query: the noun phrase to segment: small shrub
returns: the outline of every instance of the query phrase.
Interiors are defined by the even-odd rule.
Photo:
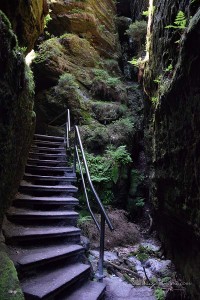
[[[139,44],[139,45],[141,49],[142,44],[144,41],[146,36],[147,30],[147,22],[143,20],[141,21],[137,21],[131,24],[130,25],[128,30],[126,30],[126,33],[135,41]]]
[[[161,288],[157,288],[155,291],[155,296],[157,300],[164,300],[165,298],[165,293]]]
[[[116,86],[120,84],[120,80],[119,78],[110,76],[106,70],[100,69],[93,69],[93,72],[95,76],[95,79],[98,80],[102,81],[108,85],[108,86],[112,87]]]

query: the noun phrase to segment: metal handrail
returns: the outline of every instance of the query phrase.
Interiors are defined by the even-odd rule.
[[[80,172],[83,186],[84,192],[86,199],[87,206],[91,216],[97,228],[100,233],[100,252],[98,266],[98,272],[96,276],[99,281],[102,281],[104,276],[103,273],[104,250],[105,234],[105,221],[111,231],[114,230],[114,229],[109,218],[101,201],[96,191],[92,182],[87,163],[84,150],[82,143],[80,134],[78,126],[74,126],[75,131],[74,150],[74,156],[73,171],[75,174],[76,170],[76,162],[78,162]],[[97,204],[100,209],[101,218],[100,225],[96,218],[90,206],[89,200],[87,192],[86,185],[83,173],[83,170],[79,153],[78,149],[78,147],[80,151],[82,156],[82,160],[87,178],[89,184],[92,191]],[[69,148],[70,143],[69,142],[69,132],[71,131],[70,112],[68,108],[67,113],[67,118],[65,126],[65,142],[66,148]]]

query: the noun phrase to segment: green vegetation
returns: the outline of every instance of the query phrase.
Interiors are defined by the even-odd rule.
[[[152,11],[153,14],[155,10],[155,6],[154,6],[151,8],[149,7],[147,11],[143,11],[142,14],[143,16],[148,17],[151,13],[151,9]]]
[[[85,12],[85,10],[80,8],[73,8],[72,11],[71,9],[69,13],[72,14],[79,14]]]
[[[132,253],[131,254],[131,255],[135,255],[139,261],[140,260],[142,262],[148,260],[150,256],[151,258],[152,254],[154,257],[154,252],[146,246],[145,247],[141,245],[140,245],[137,251]]]
[[[91,178],[103,203],[106,204],[111,204],[114,199],[113,190],[114,185],[118,182],[123,175],[128,166],[132,161],[131,157],[126,148],[126,146],[121,146],[117,148],[110,146],[105,151],[104,155],[96,155],[86,152],[86,157],[88,165],[90,172]]]
[[[134,169],[132,171],[131,169],[130,182],[131,180],[130,185],[129,196],[128,200],[127,209],[130,213],[132,216],[136,216],[140,214],[143,207],[144,207],[145,203],[144,198],[141,196],[143,195],[140,188],[144,181],[144,177],[138,170]]]
[[[173,69],[173,67],[171,63],[170,65],[168,65],[166,69],[163,71],[167,72],[171,72]]]
[[[64,50],[63,46],[59,43],[59,39],[57,38],[53,38],[46,40],[46,41],[39,45],[39,52],[36,53],[36,56],[34,60],[35,63],[38,64],[42,63],[49,59],[52,59],[56,57],[61,56],[64,51]]]
[[[47,14],[44,19],[44,28],[47,28],[48,24],[52,19],[53,18],[49,15],[51,14]],[[51,10],[50,11],[51,13]]]
[[[124,135],[128,136],[126,135],[131,135],[133,131],[134,127],[134,119],[131,117],[127,117],[125,118],[121,118],[118,120],[112,122],[111,124],[114,133],[115,132],[122,132],[120,133]]]
[[[105,82],[108,86],[113,87],[119,85],[121,83],[119,78],[110,76],[106,70],[100,69],[93,69],[93,72],[95,76],[95,79],[98,80]]]
[[[159,97],[155,97],[155,96],[151,98],[152,103],[155,105],[159,102]]]
[[[24,298],[23,294],[20,288],[19,281],[17,275],[17,273],[12,261],[11,261],[2,247],[0,247],[0,272],[1,276],[0,285],[0,295],[2,300],[4,299],[9,300],[23,300]]]
[[[126,32],[133,40],[137,42],[141,50],[142,46],[142,44],[145,40],[146,35],[147,31],[147,22],[143,20],[141,21],[137,21],[131,24],[130,25],[128,30],[126,30]]]
[[[155,292],[155,296],[157,300],[164,300],[165,298],[165,292],[160,288],[156,288]]]
[[[104,30],[105,32],[106,28],[104,24],[102,24],[98,26],[98,29],[103,32]]]
[[[164,27],[168,29],[170,28],[177,29],[184,29],[186,28],[187,20],[184,12],[183,11],[179,11],[176,17],[173,25],[171,24]]]

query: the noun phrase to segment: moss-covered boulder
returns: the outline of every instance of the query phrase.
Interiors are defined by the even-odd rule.
[[[24,300],[24,296],[22,292],[20,287],[16,269],[15,268],[13,263],[8,256],[6,249],[3,242],[1,241],[0,242],[0,272],[1,276],[0,283],[0,298],[3,300],[3,299],[10,300]],[[1,240],[1,236],[0,239]]]
[[[4,212],[11,202],[13,196],[18,186],[21,177],[23,173],[26,159],[33,132],[35,116],[33,110],[33,105],[34,85],[31,70],[25,65],[24,57],[19,48],[16,37],[13,32],[10,23],[4,13],[0,11],[0,40],[2,41],[0,44],[0,106],[1,107],[0,114],[0,187],[0,228]]]
[[[6,14],[10,21],[12,25],[13,30],[18,37],[19,42],[20,46],[27,47],[27,53],[33,48],[35,42],[39,36],[43,32],[44,26],[44,18],[48,12],[48,6],[46,0],[31,0],[33,1],[23,0],[16,1],[8,0],[1,0],[0,5],[0,9]]]

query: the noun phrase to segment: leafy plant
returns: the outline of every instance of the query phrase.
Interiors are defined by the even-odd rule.
[[[151,9],[149,6],[148,10],[142,12],[142,15],[148,17],[150,14],[152,9],[153,14],[155,10],[155,6],[154,5]]]
[[[149,257],[149,252],[148,248],[141,245],[140,245],[137,252],[136,256],[138,260],[142,261],[142,262],[147,260]]]
[[[161,288],[157,288],[155,291],[155,296],[157,300],[164,300],[165,298],[165,293]]]
[[[51,18],[50,14],[47,14],[44,19],[44,28],[47,28],[48,23],[52,20],[52,16]],[[51,13],[51,10],[50,11]]]
[[[184,29],[186,28],[187,20],[184,12],[183,11],[179,11],[176,17],[173,25],[171,24],[164,27],[168,29],[169,28],[180,29]]]
[[[153,104],[157,104],[159,100],[159,97],[152,97],[151,100]]]
[[[161,81],[162,76],[161,75],[157,77],[155,78],[157,79],[152,80],[156,83],[160,83]]]
[[[173,70],[173,67],[171,63],[169,66],[168,64],[168,67],[163,71],[168,72],[169,72]]]
[[[116,184],[120,177],[122,173],[122,169],[126,167],[132,161],[130,155],[126,149],[126,146],[121,146],[117,148],[111,147],[107,148],[104,155],[95,155],[86,152],[86,158],[88,163],[88,167],[90,171],[91,178],[99,194],[100,198],[104,204],[111,204],[114,197],[112,189],[114,184]]]

